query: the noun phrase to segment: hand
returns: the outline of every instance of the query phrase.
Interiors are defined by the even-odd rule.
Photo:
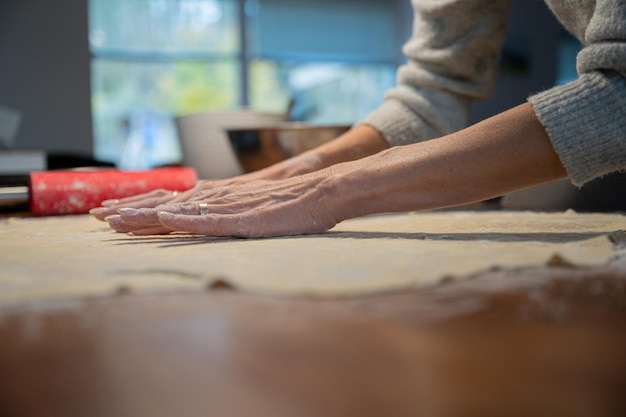
[[[104,220],[109,216],[117,214],[117,210],[121,208],[153,208],[164,203],[178,201],[185,201],[187,192],[179,192],[161,189],[121,199],[115,199],[107,200],[102,202],[102,207],[95,208],[89,211],[93,215],[99,220]]]
[[[166,190],[158,190],[139,195],[116,200],[108,200],[103,202],[101,207],[93,209],[89,212],[100,220],[107,221],[113,229],[119,232],[132,232],[136,234],[162,234],[171,232],[161,226],[157,214],[157,207],[167,203],[180,203],[192,199],[197,200],[198,196],[207,191],[218,189],[227,185],[242,184],[259,179],[280,179],[314,171],[320,168],[320,159],[313,153],[306,153],[274,165],[265,169],[252,173],[228,179],[202,182],[192,189],[184,192],[174,192]]]
[[[332,174],[323,172],[281,181],[256,181],[244,184],[227,186],[199,192],[184,202],[173,202],[156,207],[160,227],[133,231],[134,234],[153,234],[158,231],[179,231],[216,236],[233,236],[250,238],[297,234],[306,234],[324,231],[334,226],[339,221],[334,209],[340,206],[335,198],[331,197],[325,186],[325,178]],[[121,209],[120,216],[125,224],[140,224],[146,216],[145,211],[133,209]],[[206,205],[208,213],[202,216],[199,204]]]
[[[236,184],[243,184],[257,180],[280,180],[310,173],[340,162],[360,159],[370,154],[374,154],[387,147],[387,143],[376,130],[368,126],[362,125],[354,128],[337,139],[312,150],[262,170],[226,180],[210,181],[200,184],[192,190],[175,195],[170,191],[161,190],[129,198],[104,202],[102,207],[94,209],[90,212],[97,218],[108,221],[112,228],[119,232],[131,232],[135,234],[160,234],[169,233],[172,229],[167,229],[159,222],[158,209],[161,205],[171,203],[181,203],[196,197],[202,192]]]
[[[169,230],[163,228],[159,222],[156,208],[167,203],[180,203],[186,201],[201,192],[236,182],[235,178],[229,180],[201,182],[192,189],[182,192],[175,192],[161,189],[138,195],[116,200],[108,200],[103,202],[101,207],[90,210],[90,213],[100,220],[107,221],[112,228],[119,232],[126,232],[143,231],[142,235],[150,232],[157,234],[169,233]],[[140,215],[129,216],[128,222],[120,215],[123,213],[140,213]]]

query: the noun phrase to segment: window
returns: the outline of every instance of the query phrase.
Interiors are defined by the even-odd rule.
[[[578,40],[569,33],[563,33],[558,41],[557,50],[558,55],[557,68],[557,77],[556,84],[559,85],[565,84],[574,80],[578,77],[576,66],[576,58],[582,46]]]
[[[113,162],[123,168],[142,168],[175,162],[180,159],[180,151],[172,119],[174,115],[207,110],[227,109],[247,106],[258,110],[280,112],[290,107],[292,119],[316,124],[353,123],[376,107],[382,99],[385,90],[393,85],[400,47],[406,28],[400,9],[400,1],[358,0],[90,0],[90,45],[92,53],[92,102],[96,158]]]
[[[89,12],[90,20],[90,42],[92,54],[92,105],[96,158],[114,162],[123,168],[142,168],[169,163],[180,159],[180,153],[171,119],[171,115],[204,109],[233,107],[237,105],[240,85],[237,78],[241,64],[237,4],[232,0],[91,0]]]

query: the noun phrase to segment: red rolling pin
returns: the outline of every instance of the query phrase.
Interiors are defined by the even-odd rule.
[[[192,168],[180,167],[161,168],[139,171],[124,171],[113,169],[50,171],[34,172],[30,173],[29,200],[30,209],[33,216],[57,215],[62,214],[81,214],[86,213],[92,208],[100,206],[103,200],[121,198],[139,194],[158,189],[165,189],[173,191],[183,191],[191,188],[197,184],[197,174]]]

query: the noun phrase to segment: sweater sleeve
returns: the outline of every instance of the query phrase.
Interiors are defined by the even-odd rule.
[[[580,186],[597,177],[626,168],[626,2],[618,0],[597,0],[595,9],[584,29],[577,31],[575,26],[569,25],[584,45],[577,57],[577,69],[579,76],[576,80],[566,85],[554,87],[529,98],[540,121],[547,130],[554,148],[566,169],[573,184]],[[574,8],[569,9],[554,10],[563,22],[577,21],[575,14],[581,12]]]
[[[409,144],[441,136],[465,128],[469,120],[470,107],[473,100],[486,98],[492,93],[497,74],[500,52],[505,35],[510,4],[510,0],[413,0],[414,20],[412,37],[402,48],[409,61],[398,69],[396,86],[387,92],[383,104],[359,123],[370,125],[379,131],[392,146]]]

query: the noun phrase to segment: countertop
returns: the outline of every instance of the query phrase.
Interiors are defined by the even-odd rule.
[[[13,307],[0,312],[0,416],[79,416],[311,416],[621,416],[626,415],[626,260],[620,256],[601,265],[577,266],[566,263],[493,269],[445,279],[435,285],[370,294],[330,298],[249,293],[218,283],[200,291],[170,291],[149,295],[123,286],[108,295],[55,299]]]

